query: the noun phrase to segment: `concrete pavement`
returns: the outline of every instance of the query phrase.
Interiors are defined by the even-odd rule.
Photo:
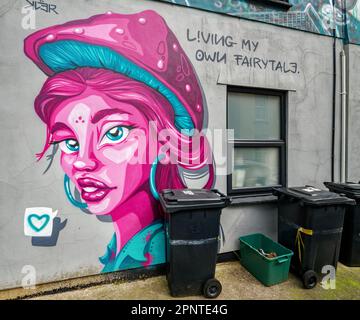
[[[238,261],[234,261],[217,264],[216,278],[221,281],[223,288],[222,294],[217,299],[242,299],[297,300],[319,300],[328,299],[341,300],[345,299],[354,300],[360,300],[360,268],[349,268],[339,263],[338,267],[336,281],[336,289],[331,289],[325,290],[319,283],[315,289],[307,290],[303,289],[300,279],[291,274],[287,282],[270,287],[265,287],[243,268]],[[35,299],[50,299],[55,300],[76,299],[141,299],[173,299],[169,293],[165,276],[158,276],[156,277],[128,282],[119,281],[109,284],[97,285],[83,289],[47,295],[34,298]],[[199,295],[194,297],[188,297],[185,299],[205,299]]]

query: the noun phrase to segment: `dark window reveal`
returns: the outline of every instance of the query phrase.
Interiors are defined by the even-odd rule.
[[[237,87],[229,87],[227,99],[227,128],[234,130],[233,140],[229,141],[233,147],[230,151],[229,164],[232,173],[228,176],[228,193],[241,195],[254,194],[265,194],[270,193],[272,187],[286,185],[286,93],[277,91],[260,89],[249,89]]]

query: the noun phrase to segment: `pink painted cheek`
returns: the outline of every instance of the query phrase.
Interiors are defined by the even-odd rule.
[[[67,174],[72,180],[73,174],[73,165],[76,160],[76,155],[72,154],[67,154],[63,152],[61,153],[60,164],[66,175]]]
[[[117,172],[114,172],[113,177],[117,176],[117,187],[120,192],[121,189],[121,198],[122,200],[126,199],[132,195],[134,191],[141,183],[141,177],[142,175],[141,168],[139,168],[139,165],[130,165],[126,163],[117,166]]]
[[[127,186],[126,187],[127,190],[130,190],[135,188],[142,184],[143,180],[143,176],[142,165],[136,164],[130,164],[127,166],[126,175],[126,181],[128,181],[129,182]]]
[[[146,166],[142,160],[147,160],[142,154],[146,154],[146,144],[143,151],[138,142],[136,139],[125,142],[127,143],[111,146],[107,146],[103,148],[98,156],[99,160],[106,168],[106,172],[112,181],[113,177],[117,177],[118,183],[127,182],[123,189],[130,190],[137,187],[143,180],[149,178],[144,176],[143,171],[143,166]],[[125,174],[119,175],[120,172],[124,172]]]
[[[132,141],[129,141],[125,143],[116,145],[112,145],[104,146],[99,152],[99,159],[104,160],[101,162],[108,164],[113,164],[117,165],[122,163],[126,163],[134,161],[134,157],[138,149],[139,142],[136,140]]]

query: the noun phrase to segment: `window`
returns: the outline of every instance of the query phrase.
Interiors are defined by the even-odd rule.
[[[254,0],[251,2],[257,3],[261,3],[259,4],[275,7],[273,6],[281,8],[288,9],[292,7],[292,3],[291,5],[288,0]]]
[[[231,173],[228,177],[228,193],[234,195],[244,195],[269,194],[274,186],[286,185],[286,93],[272,90],[254,89],[249,89],[237,87],[228,87],[227,108],[227,127],[234,130],[233,140],[231,142],[233,146],[229,152],[232,152],[229,163],[232,169]]]

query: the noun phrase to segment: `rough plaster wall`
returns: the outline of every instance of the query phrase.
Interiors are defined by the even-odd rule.
[[[254,204],[250,205],[236,205],[223,211],[221,223],[225,233],[225,243],[222,249],[222,252],[227,252],[239,249],[239,237],[245,235],[253,233],[262,233],[275,240],[277,240],[277,208],[276,204]]]
[[[195,10],[189,10],[192,21],[191,25],[193,30],[210,31],[232,36],[236,39],[252,39],[259,42],[259,46],[253,56],[268,57],[281,60],[298,62],[301,74],[282,74],[260,70],[240,68],[234,63],[217,65],[210,62],[193,62],[196,68],[203,85],[209,108],[209,127],[220,128],[226,127],[226,85],[232,85],[289,90],[288,107],[288,186],[310,184],[323,188],[323,181],[329,181],[331,177],[331,160],[332,92],[333,58],[332,51],[333,39],[303,32],[295,32],[291,30],[237,19],[224,17],[220,18],[214,14],[208,14]],[[277,218],[275,205],[239,205],[223,210],[222,221],[226,236],[226,242],[220,251],[227,252],[238,248],[238,239],[240,235],[256,232],[262,232],[275,239],[277,238]],[[226,190],[226,176],[218,176],[216,186],[219,190]],[[198,46],[191,46],[185,51],[194,57]],[[186,40],[185,30],[177,33],[178,37],[184,36],[183,44],[190,44]],[[229,55],[243,52],[230,48],[226,51]],[[209,45],[201,47],[211,52],[213,48]],[[337,52],[339,53],[341,43],[337,43]],[[169,24],[173,23],[176,29],[176,24],[173,20],[169,20]],[[214,86],[214,79],[217,79],[218,85]],[[176,6],[171,10],[179,10]],[[337,68],[339,73],[339,64]]]
[[[332,73],[332,40],[329,38],[268,25],[155,2],[145,1],[116,0],[88,1],[54,0],[50,2],[58,5],[59,15],[38,12],[36,26],[40,28],[74,19],[85,18],[111,9],[115,12],[130,13],[152,8],[162,15],[175,33],[185,50],[193,62],[203,87],[208,104],[208,128],[226,128],[226,84],[294,90],[289,93],[289,161],[288,165],[289,185],[313,184],[319,186],[330,177]],[[21,9],[25,1],[15,1],[9,11],[3,10],[11,2],[2,0],[0,23],[0,90],[1,102],[0,133],[5,144],[0,157],[0,277],[0,288],[19,286],[22,278],[21,269],[27,263],[36,267],[39,283],[100,272],[101,266],[97,258],[102,255],[113,232],[112,224],[99,222],[96,218],[81,213],[67,202],[62,187],[63,175],[56,158],[50,171],[44,176],[45,162],[35,163],[34,154],[43,148],[44,128],[34,113],[32,103],[46,77],[22,54],[23,38],[34,31],[21,29]],[[197,49],[212,51],[217,49],[212,46],[187,41],[186,28],[227,35],[240,39],[244,38],[261,41],[255,55],[282,60],[299,62],[300,74],[282,74],[238,67],[231,63],[224,65],[220,63],[198,62],[194,59]],[[276,210],[274,205],[249,205],[232,207],[224,210],[222,221],[227,241],[221,252],[235,250],[238,245],[237,239],[240,235],[252,232],[262,232],[276,239]],[[23,217],[25,208],[40,205],[58,209],[60,218],[68,220],[67,226],[61,233],[56,247],[31,247],[31,240],[23,235]],[[218,176],[215,187],[226,192],[226,176]],[[238,52],[233,48],[224,50],[230,55]],[[220,154],[214,154],[218,163],[222,160]]]
[[[348,136],[349,140],[348,147],[348,181],[358,182],[360,179],[360,163],[359,159],[360,151],[360,125],[359,127],[360,119],[360,98],[358,93],[360,86],[360,67],[359,63],[360,59],[360,46],[350,45],[348,49],[349,55],[348,67],[349,71],[349,77],[348,90],[349,94],[348,99]]]

